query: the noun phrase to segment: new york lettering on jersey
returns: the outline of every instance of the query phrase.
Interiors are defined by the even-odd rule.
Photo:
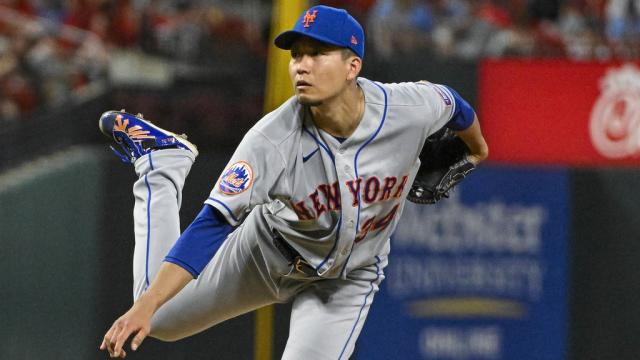
[[[349,205],[353,207],[359,207],[362,201],[367,204],[372,204],[377,202],[398,199],[402,196],[409,175],[403,175],[400,180],[395,176],[387,176],[381,181],[377,176],[373,176],[367,179],[360,177],[355,180],[348,180],[342,187],[348,189],[352,199]],[[340,191],[340,185],[337,181],[331,184],[319,184],[314,191],[301,201],[291,200],[292,207],[300,220],[313,220],[317,218],[327,211],[342,211]]]

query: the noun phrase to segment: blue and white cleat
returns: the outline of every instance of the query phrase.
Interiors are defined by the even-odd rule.
[[[155,150],[171,148],[175,148],[184,149],[190,151],[197,156],[198,151],[195,145],[186,140],[186,135],[178,135],[166,130],[159,128],[143,118],[140,113],[136,116],[123,111],[108,111],[102,114],[99,121],[99,127],[103,134],[112,139],[120,146],[121,152],[112,146],[111,147],[115,154],[120,157],[123,162],[128,163],[133,163],[141,157]]]

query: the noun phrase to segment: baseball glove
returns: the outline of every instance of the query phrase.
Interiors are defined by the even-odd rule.
[[[451,130],[446,127],[428,137],[419,156],[421,164],[411,189],[406,198],[410,201],[419,204],[434,204],[443,198],[448,198],[450,190],[463,180],[469,173],[475,169],[475,165],[469,161],[467,157],[469,150],[465,143]]]

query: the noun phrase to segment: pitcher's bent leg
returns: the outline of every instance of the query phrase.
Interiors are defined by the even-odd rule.
[[[135,199],[134,212],[134,221],[135,243],[133,267],[134,286],[133,290],[134,300],[138,298],[149,285],[155,276],[168,252],[180,235],[180,228],[179,211],[182,197],[181,193],[186,178],[195,159],[194,154],[189,151],[178,149],[167,149],[153,152],[135,161],[135,168],[138,178],[133,187],[133,191]]]
[[[195,334],[221,322],[270,304],[287,300],[287,296],[280,293],[278,281],[279,277],[278,272],[267,259],[277,259],[273,249],[265,244],[270,234],[258,212],[253,211],[244,221],[225,241],[216,254],[197,279],[190,282],[183,290],[161,307],[152,319],[150,336],[166,341],[174,341]],[[287,265],[285,260],[282,264]]]
[[[270,240],[271,232],[260,212],[251,212],[241,226],[232,233],[197,279],[192,281],[173,298],[163,305],[153,317],[150,336],[167,341],[177,340],[194,334],[223,321],[275,302],[284,301],[278,297],[277,275],[266,262],[266,258],[280,258],[271,247],[262,245],[264,239]],[[136,245],[134,255],[134,298],[138,298],[153,280],[166,255],[180,235],[179,213],[181,194],[185,179],[195,158],[192,153],[182,150],[160,150],[141,158],[134,164],[139,178],[134,185],[135,205],[134,212]]]

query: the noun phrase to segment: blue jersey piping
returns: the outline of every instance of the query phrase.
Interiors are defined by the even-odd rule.
[[[338,358],[338,360],[342,359],[342,357],[351,339],[359,321],[363,311],[366,306],[369,296],[373,293],[374,289],[374,283],[377,282],[380,277],[380,271],[379,264],[381,260],[378,256],[375,256],[376,261],[375,265],[376,269],[376,278],[370,281],[370,289],[366,296],[357,316],[356,321],[353,326],[345,343]]]
[[[320,263],[315,269],[317,271],[326,263],[336,249],[339,238],[340,230],[341,229],[342,211],[340,213],[340,217],[338,221],[336,232],[336,238],[333,245],[328,254]],[[307,128],[303,126],[303,130],[329,155],[331,159],[334,166],[334,170],[337,172],[335,168],[335,158],[330,150],[327,145],[322,142],[310,132]]]
[[[388,105],[388,99],[387,94],[383,87],[377,83],[370,80],[369,81],[373,84],[377,86],[383,92],[384,98],[384,108],[382,118],[380,124],[375,132],[356,152],[354,159],[354,169],[356,181],[359,178],[357,161],[360,153],[366,146],[374,140],[382,128],[385,122],[387,113]],[[360,194],[361,192],[359,187],[357,195],[358,197],[358,205],[356,225],[356,236],[359,230],[359,226],[361,206],[361,198]],[[351,251],[356,243],[353,243],[350,250],[349,255],[346,260],[341,271],[341,275],[345,270],[351,255]]]

